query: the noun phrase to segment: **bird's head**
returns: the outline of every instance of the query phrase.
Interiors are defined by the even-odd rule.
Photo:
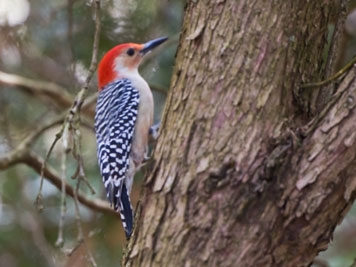
[[[144,44],[140,44],[130,43],[121,44],[113,48],[105,54],[99,64],[98,70],[99,90],[101,90],[109,83],[117,79],[124,78],[129,78],[133,75],[138,75],[138,67],[142,60],[143,56],[156,47],[167,40],[169,38],[163,37],[148,42]]]

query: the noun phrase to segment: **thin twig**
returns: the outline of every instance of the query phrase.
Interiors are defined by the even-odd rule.
[[[4,170],[10,167],[15,164],[20,162],[23,157],[28,153],[30,145],[34,143],[39,136],[45,131],[63,122],[64,118],[64,114],[61,116],[59,116],[55,118],[51,121],[50,122],[43,125],[36,130],[35,130],[23,141],[14,149],[10,152],[8,153],[4,156],[0,158],[0,170]]]
[[[43,96],[51,100],[50,104],[54,103],[58,106],[64,108],[68,108],[72,106],[73,100],[72,102],[73,96],[69,94],[65,88],[57,84],[49,82],[38,80],[32,79],[25,77],[0,71],[0,83],[12,86],[15,86],[21,90],[25,91],[30,93],[36,97]],[[81,109],[81,113],[88,117],[93,118],[95,114],[95,104],[98,96],[98,92],[97,92],[85,98]],[[152,91],[156,91],[163,94],[167,94],[167,89],[159,85],[153,84],[149,84]]]
[[[100,0],[96,0],[92,3],[94,3],[95,11],[95,30],[93,46],[93,51],[90,65],[87,77],[83,86],[77,95],[69,112],[67,117],[67,121],[71,124],[73,121],[74,117],[80,110],[85,98],[86,91],[88,90],[89,84],[92,78],[96,68],[98,59],[98,53],[100,34],[100,30],[101,26],[100,21]]]
[[[94,105],[96,104],[96,101],[99,94],[97,91],[96,93],[95,93],[91,95],[86,98],[84,104],[83,102],[82,110],[85,111],[89,109]],[[93,116],[91,117],[94,117],[94,113],[93,111]]]
[[[70,129],[75,129],[72,124],[75,116],[78,115],[79,117],[79,112],[82,104],[84,100],[85,92],[87,91],[88,87],[93,75],[96,68],[97,62],[98,49],[100,33],[100,0],[95,0],[94,4],[95,8],[95,13],[96,23],[93,48],[93,52],[90,66],[88,75],[84,85],[77,95],[70,110],[69,111],[62,126],[62,129],[57,134],[54,142],[53,142],[45,160],[43,168],[44,168],[53,147],[58,140],[63,137],[63,133]],[[40,202],[41,198],[41,194],[43,178],[41,178],[41,182],[40,191],[37,198]],[[66,147],[65,142],[67,142],[66,138],[64,138],[64,147]]]
[[[72,175],[72,179],[74,179],[78,178],[78,180],[83,180],[83,181],[88,187],[92,194],[96,194],[95,190],[89,182],[85,173],[84,167],[83,156],[82,158],[81,138],[81,131],[79,130],[79,126],[75,126],[78,127],[74,132],[74,144],[73,155],[74,157],[77,161],[77,167],[76,172]],[[77,124],[80,124],[80,121],[78,121]]]
[[[40,177],[40,184],[39,191],[36,197],[35,204],[38,210],[41,211],[43,210],[43,204],[42,193],[44,176],[44,172],[45,168],[53,149],[58,141],[61,137],[62,136],[62,132],[60,132],[56,134],[55,139],[52,143],[52,144],[46,155],[45,159],[41,168]]]
[[[62,166],[61,187],[61,214],[59,224],[59,232],[57,241],[55,245],[62,247],[64,243],[63,236],[63,229],[65,209],[65,199],[66,191],[65,193],[66,177],[66,161],[69,150],[68,142],[69,138],[69,131],[73,131],[75,135],[76,130],[80,131],[78,122],[76,126],[74,123],[75,120],[80,122],[80,110],[82,105],[85,98],[85,94],[87,90],[97,65],[97,59],[99,42],[100,32],[100,0],[94,0],[95,14],[95,18],[96,22],[92,57],[88,75],[85,82],[83,86],[76,96],[72,106],[68,113],[64,122],[61,131],[57,135],[61,135],[63,146]],[[77,144],[73,144],[74,148]]]
[[[347,15],[348,0],[340,0],[340,4],[338,9],[333,11],[336,11],[335,17],[336,17],[335,25],[332,37],[328,46],[327,47],[327,59],[325,63],[325,76],[323,77],[328,77],[334,74],[337,70],[337,64],[340,58],[341,53],[340,52],[340,46],[343,41],[343,39],[345,28],[345,22]],[[315,101],[315,112],[317,113],[321,111],[327,104],[331,98],[335,90],[333,83],[323,87],[318,91],[316,100]]]
[[[62,189],[62,180],[55,170],[48,165],[47,162],[53,148],[60,138],[61,137],[61,133],[64,128],[63,126],[68,124],[68,114],[74,115],[72,112],[67,113],[67,119],[63,114],[48,124],[45,125],[38,130],[33,132],[30,136],[15,149],[3,157],[0,157],[0,170],[5,169],[19,163],[23,163],[30,167],[54,184],[57,188]],[[9,75],[6,73],[0,72],[0,82],[30,88],[31,92],[38,93],[43,91],[45,95],[51,96],[54,99],[59,99],[61,95],[66,95],[65,100],[61,102],[66,105],[72,101],[67,100],[71,98],[64,88],[55,85],[50,83],[44,83],[29,79],[14,75]],[[49,150],[45,159],[30,151],[30,146],[38,136],[51,127],[60,123],[64,121],[62,128]],[[98,45],[100,33],[100,1],[97,0],[93,3],[95,7],[95,15],[96,25],[93,49],[93,54],[90,68],[90,72],[87,78],[86,83],[83,88],[86,90],[96,67],[98,49]],[[110,208],[106,201],[98,199],[90,199],[83,195],[78,193],[78,199],[82,204],[91,209],[96,211],[105,212],[118,217],[118,215],[114,210]],[[89,108],[96,101],[96,93],[83,105],[83,109]],[[74,197],[74,189],[69,185],[65,183],[65,193],[70,196]],[[85,177],[83,165],[81,163],[80,172],[80,176]],[[79,110],[81,101],[77,101],[72,105]],[[77,97],[76,99],[80,99],[84,100],[84,98]],[[78,94],[80,97],[80,92]]]
[[[97,65],[98,49],[99,45],[100,29],[100,0],[95,0],[94,4],[95,8],[95,17],[96,23],[92,57],[87,78],[83,87],[77,95],[76,99],[69,113],[68,122],[72,127],[74,142],[74,155],[78,162],[79,174],[77,181],[76,189],[74,191],[74,199],[76,214],[76,218],[78,230],[78,241],[79,243],[83,242],[86,250],[87,259],[92,266],[96,267],[97,265],[91,252],[85,240],[81,224],[80,214],[78,202],[78,198],[79,188],[81,180],[83,180],[89,188],[94,195],[95,191],[88,181],[85,174],[83,162],[81,154],[81,144],[80,121],[80,110],[84,100],[85,93],[87,90]]]
[[[10,103],[7,102],[4,98],[0,98],[0,111],[2,115],[1,117],[0,115],[0,124],[2,125],[2,129],[4,129],[4,137],[6,140],[9,147],[13,147],[13,140],[12,135],[10,132],[10,120],[8,112]]]
[[[80,212],[78,202],[78,197],[80,185],[81,181],[86,182],[85,183],[90,189],[92,194],[96,194],[94,189],[89,182],[85,174],[84,168],[83,159],[81,155],[81,131],[79,130],[80,120],[79,115],[75,124],[77,128],[74,132],[73,140],[74,144],[73,155],[76,159],[78,164],[76,173],[72,177],[73,179],[77,178],[76,188],[74,191],[74,198],[76,218],[78,233],[77,241],[78,243],[77,247],[79,247],[81,243],[85,243],[84,244],[86,250],[87,258],[88,262],[94,267],[98,266],[97,265],[93,256],[87,244],[83,231],[81,223]]]
[[[83,241],[83,232],[81,224],[80,212],[78,202],[78,196],[80,183],[80,179],[78,179],[76,184],[76,188],[74,191],[74,202],[75,206],[76,220],[78,231],[77,241],[79,242],[79,243]]]
[[[69,131],[68,127],[64,127],[63,133],[62,136],[62,142],[63,148],[61,166],[61,200],[59,226],[58,237],[56,242],[56,246],[61,247],[63,247],[64,243],[63,232],[64,223],[64,219],[66,211],[66,166],[67,156],[69,152],[68,139],[69,141]]]
[[[83,231],[81,223],[80,212],[78,202],[78,196],[81,179],[78,179],[77,181],[76,188],[74,192],[74,199],[76,215],[76,219],[78,231],[78,235],[77,240],[79,245],[82,243],[84,243],[85,249],[86,249],[87,259],[90,264],[94,267],[98,266],[97,265],[93,256],[89,248],[83,233]]]
[[[350,84],[354,82],[355,78],[354,74],[353,72],[349,72],[345,77],[340,85],[339,84],[338,90],[332,97],[328,103],[306,126],[301,128],[301,130],[300,134],[303,136],[307,136],[314,131],[317,127],[319,122],[325,117],[327,113],[335,104],[349,87],[350,87]]]
[[[356,62],[356,55],[350,62],[346,64],[343,68],[333,75],[327,79],[323,81],[313,83],[309,83],[301,85],[301,88],[305,88],[303,89],[317,87],[323,86],[337,79],[348,71]]]
[[[75,57],[75,52],[73,38],[73,7],[74,1],[72,0],[67,0],[67,15],[68,13],[67,22],[67,37],[69,45],[70,51],[71,62],[72,64],[72,68],[71,68],[74,74],[76,72]]]
[[[114,209],[110,208],[109,204],[105,201],[100,199],[94,198],[89,198],[82,194],[78,194],[78,199],[80,203],[89,208],[93,210],[107,213],[112,215],[119,218],[118,214]],[[21,157],[16,159],[18,161],[15,163],[24,163],[33,169],[38,173],[40,173],[44,161],[45,160],[38,155],[32,152],[28,152]],[[44,171],[44,176],[55,186],[60,190],[61,189],[62,181],[60,175],[56,171],[56,170],[51,167],[47,165]],[[74,191],[73,187],[66,183],[65,187],[65,191],[68,196],[74,197]]]

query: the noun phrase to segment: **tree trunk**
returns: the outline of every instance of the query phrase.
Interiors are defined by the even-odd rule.
[[[317,109],[319,89],[301,89],[299,84],[322,79],[330,65],[322,63],[326,47],[327,25],[331,19],[338,19],[341,7],[339,1],[257,1],[216,0],[212,1],[187,1],[186,10],[174,74],[150,173],[136,218],[136,227],[123,262],[127,266],[309,266],[320,250],[326,249],[335,226],[345,215],[355,198],[356,178],[356,130],[354,106],[356,87],[353,70],[345,77],[335,92],[326,102],[321,111]]]

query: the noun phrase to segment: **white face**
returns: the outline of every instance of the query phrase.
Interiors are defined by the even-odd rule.
[[[116,57],[115,61],[115,69],[119,76],[127,77],[138,72],[138,67],[140,63],[142,60],[142,56],[139,51],[142,49],[142,45],[132,45],[127,48],[123,49],[120,54]]]
[[[136,89],[140,91],[140,96],[141,100],[146,101],[145,93],[141,91],[149,91],[149,87],[147,83],[141,76],[138,71],[138,67],[142,59],[143,55],[139,51],[141,50],[131,51],[128,52],[129,48],[123,50],[114,60],[114,70],[116,73],[116,78],[123,79],[121,78],[126,78],[130,80],[132,84]]]

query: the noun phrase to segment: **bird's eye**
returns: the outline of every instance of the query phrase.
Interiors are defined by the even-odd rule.
[[[135,50],[133,48],[129,48],[127,51],[127,55],[132,56],[135,54]]]

